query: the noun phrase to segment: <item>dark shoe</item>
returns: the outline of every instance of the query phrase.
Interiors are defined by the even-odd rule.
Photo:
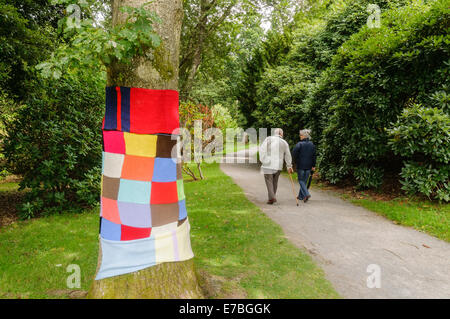
[[[307,196],[303,199],[304,203],[306,203],[311,196],[309,195]]]
[[[273,203],[276,203],[277,201],[275,197],[273,200],[272,198]]]
[[[267,203],[268,204],[272,205],[274,203],[273,198],[272,200],[268,200]]]
[[[301,201],[303,200],[303,198],[299,198],[297,195],[297,199]]]

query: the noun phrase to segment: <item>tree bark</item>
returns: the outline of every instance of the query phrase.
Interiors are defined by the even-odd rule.
[[[178,90],[178,79],[180,35],[183,12],[181,0],[155,0],[148,7],[157,13],[162,21],[159,25],[155,25],[155,29],[161,37],[161,45],[157,49],[147,52],[145,56],[137,57],[128,65],[117,63],[112,64],[107,70],[108,80],[108,86],[122,86],[152,89],[167,89]],[[192,259],[187,261],[164,263],[135,272],[94,281],[87,297],[94,298],[204,298],[198,283]],[[113,25],[123,23],[126,17],[119,9],[123,5],[138,7],[149,0],[112,0],[113,15],[112,20]],[[99,249],[99,266],[101,259],[101,249]]]

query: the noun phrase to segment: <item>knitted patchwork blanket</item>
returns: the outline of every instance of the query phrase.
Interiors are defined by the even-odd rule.
[[[101,261],[96,280],[141,270],[159,263],[187,260],[193,257],[190,241],[190,227],[187,215],[181,168],[181,163],[177,162],[176,151],[177,135],[179,127],[178,104],[178,92],[173,90],[156,90],[122,87],[106,87],[106,108],[103,123],[103,146],[100,227]]]

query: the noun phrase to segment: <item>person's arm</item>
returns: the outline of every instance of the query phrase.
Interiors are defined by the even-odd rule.
[[[261,162],[264,163],[266,162],[267,146],[268,138],[266,138],[261,145],[259,149],[259,157]]]
[[[296,165],[298,164],[297,162],[298,148],[298,144],[296,144],[293,149],[292,152],[293,163]]]
[[[296,145],[295,145],[292,150],[291,152],[292,158],[292,162],[293,166],[292,167],[294,172],[294,168],[297,166],[296,159]]]
[[[288,143],[285,141],[284,140],[285,146],[284,159],[289,172],[292,173],[292,158],[289,147]]]

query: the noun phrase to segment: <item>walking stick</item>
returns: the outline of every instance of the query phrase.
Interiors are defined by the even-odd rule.
[[[312,181],[312,176],[314,172],[315,171],[311,171],[311,175],[310,173],[307,183],[307,189],[309,189]]]
[[[288,170],[288,174],[291,182],[292,189],[294,196],[296,199],[296,205],[299,206],[298,198],[297,197],[295,193],[294,185],[291,174]]]

